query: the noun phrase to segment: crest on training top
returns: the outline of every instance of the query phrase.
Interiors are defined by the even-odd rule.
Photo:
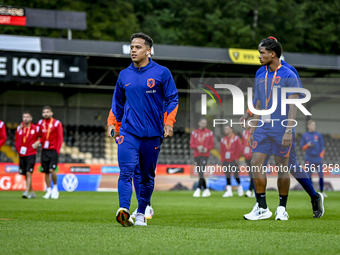
[[[151,88],[155,86],[155,80],[152,78],[151,78],[147,80],[147,85],[150,89]]]
[[[278,76],[276,77],[275,78],[275,84],[278,84],[280,82],[281,78],[282,77]]]

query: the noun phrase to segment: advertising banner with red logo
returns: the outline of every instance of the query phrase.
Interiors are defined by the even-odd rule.
[[[71,192],[74,191],[117,191],[118,180],[120,171],[118,165],[95,165],[62,163],[57,166],[58,184],[59,189]],[[157,165],[156,170],[156,175],[155,190],[168,190],[180,182],[190,188],[198,175],[195,165]],[[19,174],[19,168],[18,164],[10,163],[0,163],[0,190],[25,190],[26,186],[25,177]],[[36,164],[34,169],[33,178],[33,189],[36,191],[44,191],[45,187],[44,174],[40,172],[41,164]],[[225,177],[225,173],[221,170],[221,166],[217,165],[209,165],[206,169],[205,177]],[[268,175],[273,176],[278,175],[273,166],[268,166]],[[244,166],[240,166],[240,176],[248,176],[248,170]],[[335,177],[340,175],[335,171],[331,172],[324,172],[325,177]]]
[[[25,176],[21,175],[18,173],[8,173],[6,174],[0,173],[0,191],[3,190],[20,190],[24,191],[26,189],[26,185]],[[45,187],[44,176],[40,174],[34,174],[32,178],[32,180],[33,190],[40,191],[45,190]]]

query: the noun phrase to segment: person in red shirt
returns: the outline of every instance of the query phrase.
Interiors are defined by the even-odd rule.
[[[203,190],[202,197],[208,197],[211,195],[210,191],[206,186],[206,182],[204,178],[204,174],[208,159],[210,155],[210,151],[214,146],[214,136],[212,131],[206,128],[207,124],[207,120],[205,118],[201,118],[198,123],[199,128],[192,132],[190,142],[190,148],[194,150],[194,157],[195,161],[196,169],[198,168],[199,177],[199,181],[198,186],[196,190],[193,195],[195,197],[200,197],[201,193],[201,190]]]
[[[47,191],[43,198],[47,199],[51,198],[58,199],[59,195],[57,184],[57,175],[55,171],[57,167],[58,162],[58,158],[63,140],[63,127],[61,122],[53,118],[53,113],[52,108],[48,106],[44,106],[42,113],[43,119],[40,120],[37,125],[39,126],[40,131],[38,135],[41,140],[36,142],[35,146],[41,145],[42,147],[41,160],[42,170],[45,174],[45,180],[47,188]],[[51,190],[51,182],[50,173],[52,176],[53,186],[53,190]]]
[[[226,191],[222,197],[229,197],[233,196],[231,184],[231,173],[234,173],[234,176],[238,184],[238,195],[243,197],[243,189],[240,180],[239,175],[238,160],[242,153],[242,147],[241,142],[239,137],[234,134],[233,128],[228,125],[223,129],[226,136],[221,139],[220,148],[221,157],[221,161],[223,165],[223,171],[226,172],[226,178],[227,182]]]
[[[15,139],[15,146],[20,158],[19,164],[19,168],[20,174],[26,176],[26,189],[22,196],[24,198],[28,198],[28,199],[36,197],[32,187],[32,176],[36,159],[36,155],[37,151],[35,146],[34,148],[34,144],[37,140],[37,138],[39,131],[39,127],[31,123],[32,119],[31,112],[25,111],[22,116],[23,121],[17,128]]]
[[[255,192],[253,193],[254,188],[253,179],[253,175],[251,169],[251,164],[252,152],[251,148],[248,143],[248,141],[250,137],[250,127],[247,120],[246,125],[246,130],[243,130],[242,135],[242,146],[243,154],[245,158],[247,168],[248,167],[250,167],[246,170],[249,172],[250,180],[250,184],[248,189],[245,194],[246,197],[255,197]]]
[[[0,121],[0,148],[4,145],[7,139],[7,136],[6,127],[3,121]]]

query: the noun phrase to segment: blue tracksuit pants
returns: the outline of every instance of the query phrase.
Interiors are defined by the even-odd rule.
[[[118,161],[120,169],[120,174],[118,184],[119,203],[121,207],[129,209],[132,195],[132,180],[135,171],[139,164],[140,170],[139,199],[138,212],[145,214],[145,210],[150,201],[151,196],[153,192],[156,165],[162,140],[162,137],[154,138],[140,138],[129,133],[121,129],[120,136],[118,142]]]

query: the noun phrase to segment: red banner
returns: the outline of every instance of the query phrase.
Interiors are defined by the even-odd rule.
[[[21,175],[18,173],[9,173],[5,174],[0,174],[0,190],[20,190],[24,191],[26,188],[26,183],[25,176]],[[41,191],[45,190],[45,186],[44,175],[38,174],[33,174],[32,176],[32,180],[33,190],[37,191]]]
[[[24,16],[14,16],[0,15],[0,24],[3,25],[9,25],[22,26],[26,26],[26,17]]]

